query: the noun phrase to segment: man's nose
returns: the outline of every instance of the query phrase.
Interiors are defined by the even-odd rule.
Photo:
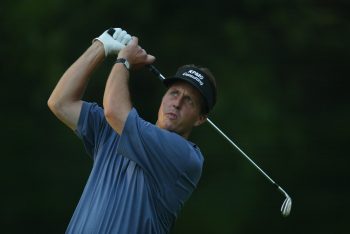
[[[181,96],[176,97],[173,101],[173,103],[172,103],[174,108],[179,109],[180,109],[182,101],[182,100]]]

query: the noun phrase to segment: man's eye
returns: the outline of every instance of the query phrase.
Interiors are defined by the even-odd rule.
[[[170,92],[170,95],[175,96],[179,95],[178,94],[178,92],[177,91],[174,91]]]
[[[193,100],[189,97],[188,97],[185,99],[188,104],[193,105],[194,104]]]

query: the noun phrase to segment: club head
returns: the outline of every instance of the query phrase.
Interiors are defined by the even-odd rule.
[[[281,208],[281,212],[284,217],[286,217],[290,214],[292,203],[292,199],[288,196],[287,196],[283,203]]]

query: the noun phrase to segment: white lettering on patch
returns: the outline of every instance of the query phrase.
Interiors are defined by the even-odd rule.
[[[203,75],[202,75],[199,73],[193,70],[189,70],[189,71],[183,73],[182,75],[185,76],[189,77],[195,80],[202,86],[204,84],[202,80],[204,78]]]

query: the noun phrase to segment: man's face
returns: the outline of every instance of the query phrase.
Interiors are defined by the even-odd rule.
[[[157,126],[161,128],[166,129],[170,131],[175,132],[187,139],[191,131],[194,126],[198,126],[207,120],[205,115],[201,114],[201,96],[198,90],[197,90],[191,85],[186,82],[180,81],[171,85],[163,97],[161,105],[159,109],[158,116]]]

